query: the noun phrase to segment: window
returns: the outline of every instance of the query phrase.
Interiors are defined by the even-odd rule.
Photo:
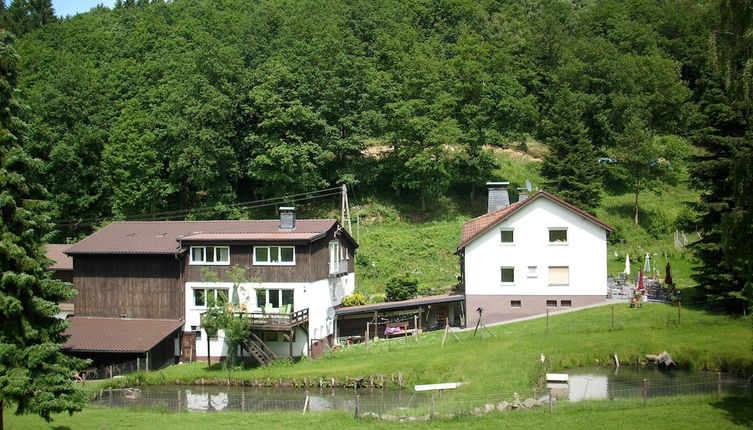
[[[228,289],[224,288],[193,288],[193,302],[195,307],[206,307],[208,304],[208,299],[211,298],[214,303],[227,303],[228,299]]]
[[[256,246],[254,249],[254,265],[295,265],[295,246]]]
[[[569,267],[565,266],[549,266],[549,286],[558,286],[569,285]]]
[[[264,308],[269,303],[274,308],[278,309],[283,306],[287,305],[291,305],[291,312],[294,308],[294,290],[288,289],[256,289],[257,304],[259,308]]]
[[[561,300],[560,302],[560,306],[563,307],[572,307],[572,305],[571,300]]]
[[[197,265],[229,265],[230,261],[229,254],[229,247],[225,246],[221,246],[215,247],[211,246],[199,247],[192,246],[190,249],[190,264]]]
[[[527,277],[530,278],[536,278],[537,276],[537,266],[528,266],[528,270]]]
[[[514,238],[513,231],[512,229],[504,229],[502,230],[501,231],[501,243],[513,243]]]
[[[502,267],[501,270],[501,282],[504,283],[513,283],[514,281],[514,268],[512,267]]]
[[[521,308],[521,301],[519,300],[512,300],[511,303],[511,307],[514,308]]]
[[[549,228],[549,243],[565,244],[568,242],[567,235],[567,228]]]
[[[547,300],[546,303],[546,307],[550,308],[551,307],[557,307],[557,300]]]

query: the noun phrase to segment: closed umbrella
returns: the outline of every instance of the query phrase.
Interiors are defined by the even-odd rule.
[[[671,267],[669,261],[666,265],[665,272],[665,278],[664,283],[667,285],[671,285],[673,284],[673,280],[671,274]]]
[[[625,267],[624,272],[626,275],[630,275],[631,271],[630,267],[630,263],[629,254],[626,254]]]
[[[647,253],[645,257],[644,263],[643,272],[649,274],[651,273],[651,254],[649,253]]]
[[[639,274],[637,284],[637,290],[641,290],[645,289],[645,287],[643,277],[644,274],[643,269],[639,269]]]

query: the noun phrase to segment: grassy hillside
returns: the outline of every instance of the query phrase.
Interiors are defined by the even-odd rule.
[[[453,255],[459,242],[461,224],[471,218],[486,212],[486,190],[480,188],[478,199],[471,205],[469,197],[455,198],[444,197],[433,202],[427,213],[422,213],[409,200],[389,203],[369,201],[353,213],[361,215],[359,234],[361,247],[357,259],[357,289],[368,295],[383,293],[386,280],[401,272],[412,272],[419,280],[425,292],[447,290],[457,283],[456,276],[459,272],[459,259]],[[671,262],[675,283],[682,289],[693,285],[691,277],[694,265],[692,257],[685,249],[675,249],[674,234],[676,221],[686,216],[685,202],[693,202],[698,197],[683,182],[672,185],[666,185],[657,190],[641,193],[639,197],[641,219],[638,226],[633,221],[633,195],[628,193],[605,194],[597,216],[617,229],[610,239],[608,254],[608,272],[615,275],[624,269],[625,255],[629,254],[633,263],[632,273],[637,274],[646,253],[652,253],[663,277],[666,262]],[[538,173],[539,161],[527,153],[497,150],[496,155],[500,166],[493,179],[511,181],[511,189],[524,185],[526,179],[530,179],[535,187],[541,187],[544,181]],[[690,242],[698,237],[692,232],[686,232],[686,237]]]

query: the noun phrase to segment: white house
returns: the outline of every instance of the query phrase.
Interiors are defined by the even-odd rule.
[[[580,307],[605,301],[607,291],[607,234],[613,228],[592,215],[544,191],[539,191],[529,198],[521,194],[521,201],[510,204],[505,183],[490,183],[490,212],[463,224],[461,241],[457,251],[461,258],[462,283],[464,284],[469,324],[476,319],[471,316],[481,307],[484,322],[496,322],[544,313],[547,308],[554,309]]]

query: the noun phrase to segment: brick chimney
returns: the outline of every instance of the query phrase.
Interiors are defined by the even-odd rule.
[[[280,229],[285,230],[291,230],[295,228],[295,207],[280,207]]]
[[[510,204],[509,193],[507,187],[509,186],[509,182],[487,182],[486,184],[488,188],[488,212],[492,212],[507,206]]]

